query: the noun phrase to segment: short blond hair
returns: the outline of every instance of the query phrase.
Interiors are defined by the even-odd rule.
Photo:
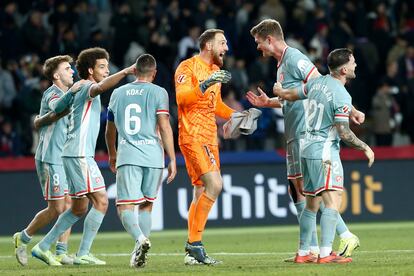
[[[57,70],[60,64],[64,62],[72,63],[73,61],[72,57],[68,55],[61,55],[53,57],[52,57],[46,60],[43,66],[43,72],[46,78],[52,81],[54,80],[53,76]]]
[[[263,39],[270,35],[282,40],[284,40],[284,36],[283,31],[279,22],[273,19],[266,19],[264,20],[263,20],[255,26],[250,30],[250,34],[253,36],[258,36]]]

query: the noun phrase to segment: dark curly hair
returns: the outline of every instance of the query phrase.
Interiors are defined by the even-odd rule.
[[[91,48],[81,51],[76,62],[76,67],[78,71],[79,77],[82,79],[87,79],[89,76],[88,68],[94,68],[97,59],[105,59],[109,61],[109,56],[108,52],[104,49],[103,48],[95,47],[96,48]]]

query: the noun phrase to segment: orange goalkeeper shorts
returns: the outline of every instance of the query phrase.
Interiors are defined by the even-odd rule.
[[[215,171],[219,171],[220,167],[219,152],[218,145],[204,145],[197,143],[191,144],[181,144],[180,149],[185,161],[187,171],[193,185],[201,185],[203,184],[200,178],[203,175],[209,172]]]

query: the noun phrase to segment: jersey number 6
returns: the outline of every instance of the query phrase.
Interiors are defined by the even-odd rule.
[[[138,133],[140,131],[141,125],[141,121],[139,117],[135,115],[132,115],[131,112],[133,109],[137,113],[141,113],[141,107],[137,104],[130,104],[126,107],[125,111],[125,115],[124,128],[126,133],[130,135],[134,135]]]

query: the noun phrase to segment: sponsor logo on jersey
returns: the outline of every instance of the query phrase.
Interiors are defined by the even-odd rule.
[[[185,79],[186,76],[184,75],[179,75],[177,78],[177,82],[179,83],[183,83]]]

